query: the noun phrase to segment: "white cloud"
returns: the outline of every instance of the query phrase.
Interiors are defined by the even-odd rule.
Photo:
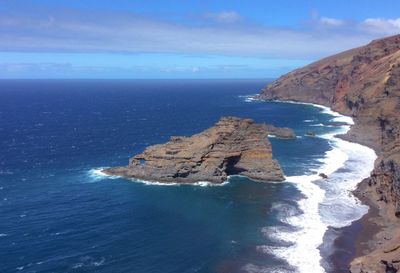
[[[373,18],[368,18],[362,23],[362,27],[367,31],[374,33],[378,33],[390,35],[395,34],[399,34],[400,32],[400,18],[395,19]]]
[[[75,52],[160,53],[199,54],[212,54],[238,56],[253,56],[269,58],[292,58],[315,59],[347,49],[365,44],[371,40],[390,34],[397,33],[399,28],[399,19],[390,20],[378,19],[368,19],[361,23],[343,21],[338,19],[324,17],[314,20],[312,27],[288,28],[270,27],[265,25],[249,24],[235,12],[229,11],[214,14],[207,16],[221,23],[213,25],[205,24],[194,25],[157,20],[130,13],[114,12],[98,13],[73,10],[48,10],[43,14],[16,12],[12,14],[0,14],[0,51],[14,51]]]
[[[202,70],[203,69],[197,66],[176,66],[174,67],[163,67],[160,69],[161,71],[170,73],[171,72],[175,73],[176,72],[183,72],[196,73]]]
[[[324,25],[329,26],[335,27],[344,25],[346,23],[342,20],[333,18],[324,17],[321,17],[320,19],[320,23]]]
[[[215,13],[206,13],[205,16],[206,18],[210,18],[216,21],[223,23],[233,23],[237,22],[241,20],[241,16],[236,12],[234,11],[221,11],[223,12]]]

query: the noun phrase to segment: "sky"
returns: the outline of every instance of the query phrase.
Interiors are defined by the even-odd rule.
[[[204,78],[257,79],[274,78],[319,59],[344,50],[363,45],[375,39],[400,33],[400,1],[382,0],[378,1],[368,0],[303,1],[287,0],[272,1],[262,0],[203,0],[199,1],[181,0],[118,0],[0,0],[0,78],[21,79],[65,78],[144,79],[200,79]]]

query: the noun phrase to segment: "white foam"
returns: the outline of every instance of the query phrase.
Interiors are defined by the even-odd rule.
[[[131,181],[136,182],[142,183],[146,185],[163,186],[198,186],[203,187],[222,186],[227,185],[229,182],[229,178],[228,176],[228,180],[221,183],[215,183],[207,181],[201,181],[193,183],[185,183],[167,182],[147,181],[146,180],[138,179],[130,179]]]
[[[109,168],[107,167],[99,167],[101,168],[96,168],[89,170],[88,174],[91,179],[91,182],[94,182],[99,181],[105,179],[115,179],[119,178],[118,176],[110,175],[109,175],[103,172],[103,170]]]
[[[323,237],[329,226],[334,227],[340,227],[347,226],[367,212],[368,208],[360,203],[351,193],[362,179],[368,176],[373,167],[376,156],[373,150],[361,145],[336,138],[335,135],[346,133],[354,123],[350,117],[343,116],[326,107],[308,103],[300,103],[314,106],[323,109],[324,113],[333,116],[332,121],[347,123],[347,125],[337,127],[333,132],[319,136],[328,140],[332,147],[321,160],[322,164],[318,169],[312,169],[310,175],[294,176],[286,177],[286,181],[295,184],[305,198],[298,202],[299,207],[303,213],[298,215],[290,215],[282,222],[299,229],[294,231],[284,227],[271,228],[263,231],[270,238],[290,243],[290,246],[274,247],[266,246],[261,247],[262,251],[273,254],[287,261],[301,273],[325,273],[324,268],[320,265],[321,256],[318,248],[323,242]],[[320,173],[328,174],[328,179],[321,179]],[[343,167],[350,171],[336,172]],[[282,103],[298,103],[284,101]]]
[[[250,102],[259,101],[258,97],[257,99],[257,94],[252,94],[254,95],[243,95],[237,96],[242,99],[246,102]]]
[[[293,272],[292,269],[281,267],[269,267],[257,265],[249,263],[249,264],[244,265],[241,269],[241,271],[244,271],[250,273],[288,273]]]
[[[141,183],[146,185],[163,186],[185,186],[183,185],[194,186],[206,187],[213,186],[223,186],[228,184],[229,182],[229,178],[232,176],[228,176],[228,180],[221,183],[214,183],[207,181],[201,181],[194,183],[183,183],[167,182],[149,181],[141,179],[137,179],[135,178],[129,179],[130,181],[135,182]],[[99,168],[91,169],[88,173],[91,178],[92,178],[92,182],[101,180],[106,179],[116,179],[121,178],[120,176],[112,175],[107,174],[103,172],[103,170],[109,168],[107,167],[103,167]]]
[[[287,103],[298,104],[314,106],[314,107],[322,109],[322,113],[324,113],[335,117],[331,120],[337,122],[342,122],[350,125],[354,125],[354,122],[352,118],[347,116],[341,115],[340,113],[336,112],[329,108],[329,107],[317,104],[302,102],[292,101],[288,101],[274,100],[274,101],[283,103]]]
[[[201,181],[196,183],[188,184],[190,185],[194,185],[203,187],[218,186],[223,186],[228,184],[229,182],[229,178],[228,176],[228,180],[224,182],[220,183],[214,183],[205,181]]]
[[[351,193],[356,187],[361,180],[369,176],[370,170],[372,170],[374,166],[374,162],[376,158],[376,154],[373,150],[361,145],[341,140],[337,140],[336,143],[340,148],[349,158],[343,165],[344,168],[349,171],[341,172],[336,172],[329,177],[329,185],[325,183],[320,185],[326,190],[325,198],[320,207],[320,213],[324,222],[326,225],[339,228],[349,225],[355,220],[361,218],[368,210],[367,206],[360,204],[359,200],[352,195]]]

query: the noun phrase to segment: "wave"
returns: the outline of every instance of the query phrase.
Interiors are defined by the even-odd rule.
[[[334,122],[338,122],[343,123],[350,125],[354,125],[354,122],[352,118],[347,116],[342,115],[339,113],[334,111],[330,108],[326,106],[321,105],[312,103],[294,101],[290,101],[290,100],[286,101],[278,100],[274,100],[274,102],[286,103],[297,104],[308,105],[313,106],[317,108],[322,109],[322,113],[327,114],[333,117],[332,121]],[[263,99],[259,98],[258,99],[258,94],[254,94],[252,95],[243,95],[238,97],[245,99],[244,100],[244,101],[249,102],[260,101],[264,101]],[[303,122],[311,122],[314,120],[306,120]]]
[[[286,261],[300,272],[324,273],[325,271],[320,262],[322,258],[318,248],[323,242],[324,235],[329,227],[343,227],[362,217],[368,210],[367,206],[360,204],[359,200],[351,193],[360,181],[368,176],[373,167],[376,156],[375,152],[367,147],[334,137],[338,134],[345,134],[354,123],[352,119],[335,112],[327,107],[316,104],[280,101],[284,103],[291,103],[311,105],[323,109],[323,113],[333,116],[331,121],[343,123],[345,125],[337,127],[335,131],[318,136],[327,140],[333,148],[326,152],[324,157],[320,159],[321,165],[318,169],[311,169],[309,174],[298,176],[286,176],[286,182],[293,183],[305,197],[297,202],[302,213],[293,215],[287,213],[288,208],[283,206],[283,219],[279,219],[284,225],[266,229],[261,232],[276,242],[284,242],[283,246],[260,246],[261,250]],[[320,172],[326,174],[329,179],[323,179],[319,176]],[[289,228],[285,225],[291,226],[294,230]]]
[[[109,175],[103,172],[104,168],[105,169],[109,167],[98,167],[100,168],[95,168],[88,171],[88,175],[90,179],[89,182],[96,182],[105,179],[115,179],[120,178],[117,176]]]
[[[279,267],[270,267],[257,265],[249,263],[242,267],[241,270],[242,271],[249,273],[292,273],[294,269],[290,268],[286,268],[281,266]]]
[[[207,181],[201,181],[193,183],[181,183],[167,182],[149,181],[135,178],[129,179],[130,181],[140,183],[147,185],[162,186],[198,186],[202,187],[217,186],[223,186],[228,184],[231,176],[228,176],[228,179],[222,183],[214,183]],[[105,179],[116,179],[121,178],[120,176],[105,174],[107,173],[102,172],[102,170],[109,168],[107,167],[102,167],[98,168],[95,168],[88,171],[88,176],[91,178],[90,181],[93,182],[99,181]]]
[[[242,99],[246,102],[250,102],[261,101],[257,98],[257,94],[253,94],[251,95],[239,95],[238,97]]]
[[[352,118],[347,116],[342,115],[339,113],[334,111],[330,108],[326,106],[321,105],[312,103],[301,102],[291,101],[287,101],[275,100],[276,102],[287,103],[298,104],[314,106],[314,107],[322,109],[322,113],[327,114],[333,117],[331,121],[335,122],[339,122],[344,123],[350,125],[354,125],[354,122]]]
[[[131,178],[133,179],[128,179],[131,181],[141,183],[146,185],[161,186],[196,186],[205,187],[222,186],[227,185],[229,182],[229,177],[228,180],[222,183],[214,183],[206,181],[201,181],[193,183],[184,183],[164,182],[150,181],[139,179]]]

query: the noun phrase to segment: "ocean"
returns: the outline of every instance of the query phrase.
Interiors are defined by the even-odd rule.
[[[333,135],[347,131],[351,120],[322,107],[304,104],[259,101],[253,97],[266,85],[267,80],[1,80],[0,85],[0,272],[117,272],[158,273],[313,272],[330,272],[332,266],[324,257],[334,250],[332,245],[321,246],[327,229],[344,227],[365,214],[368,209],[348,193],[372,169],[375,156],[373,151],[363,146],[338,139]],[[210,127],[223,116],[236,116],[294,129],[298,137],[294,140],[270,138],[275,159],[279,160],[286,176],[286,182],[274,183],[254,182],[244,177],[234,176],[221,186],[201,185],[166,185],[141,181],[130,181],[100,174],[102,168],[127,164],[129,157],[141,152],[146,146],[165,142],[172,136],[179,135],[188,136]],[[328,175],[328,179],[322,181],[317,175],[322,172]],[[315,131],[316,137],[307,136],[308,131]]]

